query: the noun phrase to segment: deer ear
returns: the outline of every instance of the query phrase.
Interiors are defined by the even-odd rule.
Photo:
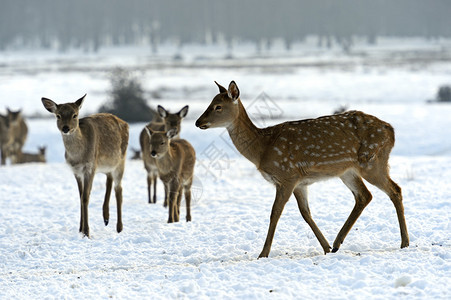
[[[153,133],[154,133],[152,129],[146,126],[144,128],[149,137],[150,139]]]
[[[80,110],[82,106],[82,105],[87,94],[85,94],[85,95],[76,101],[75,104],[77,105]]]
[[[187,115],[189,107],[188,105],[184,106],[178,113],[178,115],[182,118],[183,118]]]
[[[56,112],[57,108],[57,104],[53,101],[47,98],[42,97],[41,100],[44,106],[49,112],[54,113]]]
[[[218,86],[220,94],[221,93],[226,93],[227,91],[223,86],[218,83],[219,82],[214,81],[217,86]]]
[[[168,112],[160,105],[158,105],[157,109],[159,114],[161,118],[166,118],[168,114]]]
[[[171,139],[174,138],[177,134],[177,130],[173,128],[174,129],[170,129],[166,134],[166,136],[169,138],[167,139]]]
[[[228,95],[231,99],[235,101],[238,100],[239,96],[240,96],[240,92],[235,82],[236,81],[231,81],[229,85],[228,92],[227,90]]]

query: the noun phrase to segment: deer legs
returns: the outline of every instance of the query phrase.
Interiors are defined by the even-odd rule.
[[[307,223],[311,228],[321,245],[323,249],[325,254],[329,253],[331,248],[328,242],[321,232],[312,218],[310,212],[308,204],[307,191],[307,186],[298,186],[293,192],[296,198],[300,212],[302,216]]]
[[[88,213],[89,198],[92,186],[94,176],[94,172],[80,177],[76,175],[76,178],[79,191],[80,198],[81,210],[80,225],[79,232],[82,232],[85,236],[89,237]]]
[[[371,202],[372,196],[364,184],[361,178],[356,174],[350,173],[346,173],[340,177],[343,182],[352,192],[355,198],[355,205],[348,218],[343,226],[339,232],[333,244],[332,252],[337,252],[342,243],[356,221],[361,214],[365,207]]]
[[[109,222],[109,204],[112,187],[113,179],[111,175],[109,173],[107,176],[106,187],[106,191],[103,206],[103,215],[105,226],[107,226]]]
[[[109,204],[113,182],[115,183],[115,193],[117,205],[117,232],[121,232],[123,230],[122,217],[122,191],[121,182],[122,174],[115,174],[115,177],[111,174],[107,174],[106,187],[106,191],[103,206],[103,215],[105,226],[107,226],[109,222]],[[84,236],[89,237],[88,212],[89,198],[92,187],[94,176],[94,172],[90,172],[85,176],[75,176],[77,183],[79,191],[81,208],[80,225],[79,232],[82,232]]]
[[[272,208],[270,219],[270,223],[267,235],[264,246],[258,258],[268,257],[271,247],[277,224],[285,205],[288,201],[293,189],[293,188],[289,189],[284,187],[277,186],[276,196],[275,201]]]

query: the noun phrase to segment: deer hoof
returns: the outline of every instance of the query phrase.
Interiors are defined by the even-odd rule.
[[[104,220],[105,225],[106,227],[109,223],[109,220],[107,219]]]
[[[332,250],[332,253],[336,253],[339,249],[340,248],[335,248],[335,246]]]

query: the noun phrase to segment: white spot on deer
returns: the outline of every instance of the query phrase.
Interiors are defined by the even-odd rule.
[[[286,162],[288,161],[288,158],[286,157],[284,157],[283,161]]]
[[[277,153],[278,155],[282,155],[282,151],[277,147],[274,147],[274,149]]]
[[[347,162],[352,162],[355,160],[352,158],[342,158],[342,159],[327,161],[325,161],[317,162],[317,165],[324,165],[335,164]]]
[[[299,150],[299,145],[296,145],[295,148],[295,150]]]
[[[304,152],[305,155],[308,155],[309,153],[308,149],[307,151],[306,149]]]
[[[283,137],[279,138],[283,141],[287,141],[287,138]]]
[[[279,167],[280,166],[278,162],[276,161],[273,162],[276,167]]]

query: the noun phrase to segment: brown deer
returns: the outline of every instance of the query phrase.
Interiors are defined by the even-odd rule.
[[[9,124],[13,141],[9,148],[9,154],[10,156],[18,154],[22,151],[23,146],[25,143],[28,133],[28,128],[22,115],[21,109],[17,111],[12,111],[8,108],[8,114]]]
[[[157,108],[161,120],[157,121],[153,121],[146,125],[140,134],[140,142],[142,157],[147,174],[148,203],[156,203],[156,191],[158,172],[154,158],[150,154],[148,146],[149,144],[149,137],[146,131],[146,127],[156,131],[167,131],[171,129],[177,130],[174,138],[178,138],[181,130],[181,121],[187,114],[189,109],[188,105],[184,106],[178,113],[170,113],[160,105]],[[165,195],[164,206],[167,207],[167,194],[165,190]],[[153,184],[153,198],[151,195],[151,188]]]
[[[79,112],[86,95],[85,95],[73,103],[57,104],[48,98],[42,98],[42,103],[48,111],[56,115],[58,128],[61,132],[64,145],[66,162],[70,165],[77,181],[81,205],[80,231],[89,238],[88,213],[89,198],[95,173],[98,172],[106,174],[106,191],[103,206],[103,215],[105,226],[109,221],[109,202],[113,181],[117,204],[117,232],[121,232],[123,228],[121,206],[122,208],[122,190],[121,183],[124,171],[129,135],[129,127],[126,122],[111,114],[101,113],[79,119]]]
[[[364,184],[362,177],[383,191],[388,195],[396,208],[401,234],[401,248],[408,247],[409,241],[403,207],[401,189],[390,177],[388,163],[389,155],[394,143],[394,130],[391,125],[363,112],[351,111],[340,114],[305,120],[287,122],[265,128],[257,128],[249,118],[239,97],[241,93],[233,80],[227,90],[217,83],[220,93],[216,95],[209,106],[196,122],[196,126],[202,129],[221,127],[226,127],[234,144],[241,154],[254,163],[265,179],[276,186],[276,195],[271,214],[269,228],[265,243],[259,257],[268,257],[277,224],[284,207],[292,193],[295,197],[301,214],[313,231],[325,253],[331,252],[329,244],[311,217],[307,196],[307,186],[315,182],[333,177],[339,177],[354,195],[356,204],[334,241],[332,252],[337,251],[359,216],[371,200],[372,196]]]
[[[11,128],[9,124],[9,120],[8,116],[0,115],[0,141],[1,161],[1,165],[5,165],[6,164],[6,160],[9,154],[9,149],[13,142],[13,140],[11,132]]]
[[[43,147],[38,147],[38,153],[28,153],[20,151],[12,156],[11,159],[12,164],[20,164],[25,163],[38,162],[45,163],[46,161],[45,152],[46,154],[46,148],[45,146]]]
[[[154,131],[151,128],[145,127],[145,130],[149,138],[149,143],[147,147],[151,157],[155,159],[155,163],[160,178],[167,189],[168,195],[169,214],[168,223],[179,222],[180,205],[182,193],[184,192],[186,204],[186,222],[191,221],[190,205],[191,201],[191,186],[193,181],[193,177],[195,161],[195,151],[189,142],[183,139],[174,139],[177,133],[177,129],[171,129],[168,131]]]

